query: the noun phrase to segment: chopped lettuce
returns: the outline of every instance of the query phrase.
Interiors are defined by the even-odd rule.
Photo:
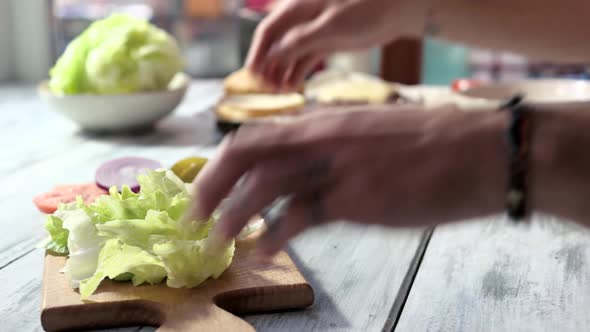
[[[158,283],[165,279],[169,287],[194,287],[210,277],[217,278],[231,265],[234,251],[234,242],[219,245],[210,235],[215,223],[215,218],[204,221],[183,218],[191,200],[186,186],[173,172],[166,170],[156,170],[137,177],[141,187],[140,193],[134,193],[125,185],[119,193],[114,186],[108,194],[87,205],[81,201],[61,206],[54,214],[47,217],[46,227],[51,237],[45,248],[60,253],[69,252],[66,272],[74,289],[78,286],[83,299],[93,294],[103,279],[131,280],[134,285]]]
[[[95,22],[79,36],[71,42],[50,72],[50,78],[49,87],[53,92],[63,94],[116,94],[165,89],[176,74],[181,71],[184,65],[180,50],[173,37],[164,31],[145,21],[125,14],[114,14],[107,18]]]

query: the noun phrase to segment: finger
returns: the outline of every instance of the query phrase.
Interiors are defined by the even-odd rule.
[[[289,240],[297,235],[305,229],[309,227],[313,227],[329,221],[329,217],[326,213],[322,192],[318,190],[304,195],[299,195],[294,197],[287,203],[284,211],[280,212],[270,220],[267,221],[267,230],[261,237],[258,243],[258,251],[264,256],[272,256],[282,249]]]
[[[270,63],[277,61],[283,63],[287,63],[299,60],[305,56],[310,54],[327,53],[334,48],[337,29],[330,27],[332,16],[331,12],[326,12],[309,23],[301,24],[289,30],[279,42],[269,50],[265,62]]]
[[[290,67],[287,73],[283,78],[282,85],[290,88],[295,87],[301,84],[309,73],[324,59],[324,55],[320,54],[306,56],[299,60],[293,63]]]
[[[222,212],[217,229],[220,236],[225,239],[230,239],[238,235],[251,217],[260,212],[274,201],[280,196],[285,195],[297,188],[299,182],[294,179],[302,177],[303,173],[300,160],[294,157],[265,161],[255,166],[253,170],[248,173],[240,187],[234,189],[228,198],[227,203]]]
[[[280,91],[284,88],[281,83],[283,79],[286,75],[288,70],[288,64],[282,62],[277,60],[273,60],[268,68],[265,72],[264,76],[276,89]]]
[[[293,27],[300,23],[313,18],[318,12],[320,8],[319,4],[312,2],[290,1],[281,1],[273,11],[260,23],[255,32],[254,36],[246,62],[246,66],[255,72],[260,73],[263,67],[265,57],[273,43],[280,39],[282,35]]]
[[[286,91],[290,89],[292,87],[288,84],[289,82],[289,77],[293,76],[292,75],[293,70],[294,71],[297,64],[297,62],[291,62],[286,65],[286,67],[285,72],[279,83],[280,87],[284,90]]]
[[[288,9],[288,2],[283,2],[264,19],[256,28],[253,38],[246,61],[246,67],[250,68],[253,72],[258,72],[260,69],[260,65],[265,55],[272,44],[284,29],[288,28],[287,22],[281,22],[284,21],[288,21],[287,18],[292,14]]]
[[[321,138],[333,131],[329,126],[337,126],[337,123],[324,124],[309,117],[308,119],[301,118],[288,121],[259,122],[254,125],[243,126],[224,140],[222,144],[218,155],[207,163],[195,180],[195,203],[193,207],[192,215],[197,218],[207,219],[235,184],[245,173],[252,169],[257,161],[268,159],[287,153],[296,153],[310,150],[313,142],[313,150],[321,151],[324,144]]]
[[[271,61],[267,61],[267,62],[261,70],[260,74],[264,81],[270,84],[273,88],[273,92],[277,92],[278,91],[278,87],[276,83],[274,78],[276,74],[275,73],[277,72],[278,60],[275,60]]]
[[[254,73],[262,74],[264,67],[262,64],[273,42],[279,34],[277,30],[280,28],[279,21],[267,21],[272,18],[269,17],[256,29],[252,43],[249,50],[245,65],[249,69]]]
[[[237,132],[233,132],[226,137],[221,144],[217,156],[209,161],[199,173],[194,182],[194,202],[192,207],[191,216],[200,219],[208,219],[212,213],[237,182],[254,164],[257,159],[260,158],[263,151],[256,143],[257,139],[262,139],[267,133],[262,130],[258,132],[254,130],[248,131],[246,127],[240,128]],[[240,136],[250,141],[248,142],[239,144],[238,133],[244,131],[249,132]],[[270,126],[270,122],[269,124],[258,124],[257,126],[261,127]]]
[[[272,220],[267,220],[267,229],[260,238],[257,244],[257,251],[263,256],[269,257],[274,255],[284,247],[288,240],[294,237],[310,225],[307,219],[307,204],[304,200],[298,199],[294,199],[289,202],[286,210]]]
[[[330,160],[320,158],[307,161],[305,156],[297,156],[277,159],[266,161],[256,166],[246,177],[242,185],[231,193],[220,220],[218,229],[221,236],[226,239],[230,239],[238,235],[250,218],[267,207],[279,197],[294,193],[305,193],[330,184],[330,179],[335,175],[331,170],[332,166]]]
[[[198,219],[208,219],[212,213],[232,187],[251,166],[255,158],[254,153],[250,156],[247,149],[243,149],[235,148],[235,133],[230,133],[223,141],[220,146],[220,150],[218,156],[210,160],[199,173],[194,182],[195,197],[192,212],[192,216]]]

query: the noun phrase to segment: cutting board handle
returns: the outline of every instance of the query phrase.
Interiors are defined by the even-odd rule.
[[[159,332],[176,332],[217,331],[256,331],[250,324],[238,317],[220,308],[211,301],[211,299],[199,296],[193,296],[182,304],[170,306],[166,313],[164,322],[158,329]]]

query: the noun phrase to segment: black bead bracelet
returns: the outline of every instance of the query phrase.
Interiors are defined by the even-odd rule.
[[[530,109],[522,103],[523,96],[519,95],[513,97],[500,108],[510,113],[510,119],[507,131],[507,141],[509,149],[509,171],[508,188],[506,202],[508,215],[512,220],[519,221],[524,219],[528,216],[527,195],[527,178],[530,129]]]

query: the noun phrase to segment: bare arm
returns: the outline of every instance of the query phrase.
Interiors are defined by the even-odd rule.
[[[505,0],[483,1],[457,0],[434,0],[431,4],[427,30],[438,37],[471,45],[487,48],[513,51],[534,59],[561,62],[590,62],[590,18],[590,2],[583,0],[544,1],[528,0]]]
[[[348,220],[363,223],[396,226],[424,226],[500,213],[504,210],[508,172],[508,152],[504,138],[509,115],[499,111],[468,112],[449,107],[432,112],[424,112],[415,106],[388,106],[373,107],[371,111],[320,112],[277,122],[244,127],[225,141],[217,157],[207,164],[196,180],[197,199],[195,214],[202,218],[207,217],[224,197],[228,197],[218,230],[222,236],[229,238],[237,235],[248,219],[261,211],[280,196],[292,195],[294,199],[280,222],[276,224],[262,240],[261,247],[267,254],[273,254],[289,239],[308,227],[334,220]],[[590,144],[590,111],[546,111],[532,113],[533,133],[529,170],[529,201],[532,209],[569,218],[590,227],[590,153],[585,152]],[[244,176],[241,186],[234,189],[235,183]]]
[[[480,47],[515,51],[536,59],[566,62],[581,62],[590,61],[590,43],[588,39],[590,32],[590,1],[580,0],[547,1],[523,0],[340,0],[336,1],[324,0],[286,0],[258,27],[250,52],[247,65],[270,82],[278,86],[295,86],[301,83],[309,71],[321,60],[333,52],[343,50],[360,49],[382,44],[403,36],[421,37],[426,32],[442,38]]]
[[[590,113],[588,108],[574,111],[538,112],[534,113],[533,118],[534,123],[531,168],[531,192],[530,198],[532,207],[537,210],[571,219],[590,227],[590,154],[587,149],[590,144]]]

